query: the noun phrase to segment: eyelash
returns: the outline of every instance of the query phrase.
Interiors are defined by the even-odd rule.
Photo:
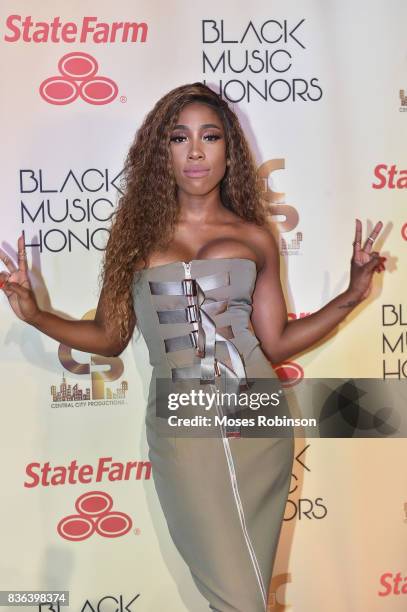
[[[222,137],[217,134],[208,134],[203,137],[205,138],[210,138],[212,139],[208,142],[214,142],[220,139]],[[170,138],[170,142],[180,143],[179,139],[184,139],[187,137],[183,135],[175,135],[177,136],[173,136]]]

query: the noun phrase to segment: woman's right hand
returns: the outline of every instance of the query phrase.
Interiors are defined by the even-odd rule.
[[[27,272],[27,261],[26,252],[24,246],[24,238],[22,234],[18,239],[18,268],[15,264],[3,249],[0,249],[0,259],[6,266],[8,273],[0,272],[0,287],[6,295],[12,309],[18,318],[28,323],[34,322],[40,312]]]

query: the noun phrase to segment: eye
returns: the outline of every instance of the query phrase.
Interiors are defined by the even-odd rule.
[[[221,136],[217,134],[207,134],[203,137],[211,142],[217,141],[217,140],[221,139]]]
[[[173,142],[177,143],[182,142],[186,139],[186,136],[177,134],[179,135],[174,135],[170,137],[170,142]]]

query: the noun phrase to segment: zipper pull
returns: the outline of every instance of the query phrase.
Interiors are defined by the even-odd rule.
[[[182,263],[184,267],[185,278],[191,279],[191,263],[183,262]]]

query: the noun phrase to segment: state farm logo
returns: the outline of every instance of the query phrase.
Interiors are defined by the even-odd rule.
[[[290,312],[287,315],[288,319],[293,320],[304,318],[310,315],[312,313],[310,312],[302,312],[298,313]]]
[[[378,182],[373,182],[371,185],[373,189],[381,189],[385,188],[392,189],[407,189],[407,169],[399,169],[396,164],[388,165],[384,163],[375,166],[374,171],[374,175]]]
[[[79,514],[69,515],[60,520],[57,526],[57,532],[62,538],[72,541],[81,541],[87,539],[95,532],[102,536],[111,538],[122,536],[129,532],[132,526],[132,521],[129,515],[122,512],[112,511],[113,503],[112,497],[107,493],[100,491],[92,491],[81,495],[75,502],[75,508]]]
[[[101,105],[110,103],[115,99],[118,93],[118,86],[113,80],[107,77],[96,75],[99,67],[95,58],[88,53],[80,52],[72,52],[62,56],[58,63],[58,69],[61,75],[48,77],[41,84],[39,90],[40,95],[46,102],[56,105],[64,105],[72,103],[79,97],[87,103],[95,105]]]
[[[49,43],[53,44],[94,43],[99,45],[104,44],[137,44],[147,42],[148,26],[147,22],[130,22],[121,20],[110,22],[100,21],[94,16],[85,16],[74,22],[71,17],[65,22],[61,20],[60,16],[56,16],[50,21],[34,21],[31,15],[25,16],[17,14],[12,14],[6,17],[6,27],[8,31],[4,37],[4,41],[10,43],[20,42],[38,44],[43,45]]]
[[[377,594],[382,597],[385,597],[391,595],[407,595],[407,575],[403,576],[401,572],[394,573],[392,572],[385,572],[380,577],[380,583],[383,589],[378,591]]]
[[[304,377],[304,371],[302,367],[297,363],[290,361],[286,361],[274,366],[274,370],[279,378],[281,382],[282,387],[287,388],[295,385],[299,383]]]

